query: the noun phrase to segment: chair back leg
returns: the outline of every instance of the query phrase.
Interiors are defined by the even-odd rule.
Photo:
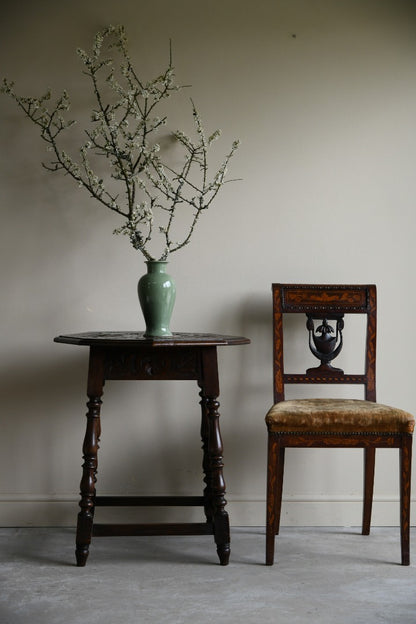
[[[362,534],[365,535],[369,535],[370,531],[372,508],[374,484],[375,462],[375,455],[376,449],[373,447],[364,448],[364,486],[363,509]]]
[[[276,493],[275,514],[275,534],[278,535],[279,534],[280,526],[282,499],[283,485],[284,473],[285,451],[285,447],[280,446],[277,458],[277,489]]]

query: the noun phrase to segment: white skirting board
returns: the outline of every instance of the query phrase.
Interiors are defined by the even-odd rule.
[[[79,509],[78,504],[79,499],[71,495],[65,496],[8,495],[0,498],[0,526],[75,526]],[[300,496],[283,499],[281,526],[357,526],[361,525],[362,501],[359,497],[316,497]],[[202,508],[184,507],[179,508],[163,507],[148,508],[140,507],[129,507],[107,508],[101,507],[96,509],[95,521],[100,522],[200,522],[203,518]],[[231,526],[265,526],[265,500],[260,498],[252,499],[239,498],[228,496],[226,508],[229,514]],[[374,497],[372,526],[399,526],[399,498]],[[413,514],[416,510],[412,501],[412,525],[416,524],[416,518]]]

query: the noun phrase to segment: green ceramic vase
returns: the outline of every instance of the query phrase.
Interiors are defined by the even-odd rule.
[[[144,335],[147,337],[165,337],[172,336],[169,326],[176,295],[176,287],[174,281],[171,276],[166,273],[166,269],[167,261],[146,261],[147,273],[141,277],[138,283],[138,291],[139,299],[146,325],[146,330]]]

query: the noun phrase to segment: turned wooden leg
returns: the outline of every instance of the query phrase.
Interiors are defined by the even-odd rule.
[[[206,449],[204,455],[204,467],[207,485],[205,494],[209,503],[208,516],[212,518],[214,537],[221,565],[227,565],[230,557],[230,531],[228,514],[225,510],[226,503],[225,494],[225,483],[223,475],[223,447],[219,423],[219,404],[218,400],[219,390],[217,356],[216,347],[209,347],[201,350],[201,376],[198,382],[201,390],[203,417],[203,439],[205,439]]]
[[[81,567],[85,566],[89,551],[92,533],[95,502],[95,487],[98,462],[97,456],[101,431],[100,419],[101,397],[103,393],[104,380],[103,369],[104,357],[102,351],[91,348],[90,351],[87,396],[89,397],[88,406],[86,431],[83,446],[83,456],[84,462],[82,467],[83,471],[80,486],[81,499],[79,504],[80,510],[78,517],[76,537],[76,558],[77,566]]]
[[[400,519],[401,541],[401,564],[407,566],[410,564],[410,514],[411,492],[411,474],[412,452],[412,435],[403,436],[402,444],[400,451]]]
[[[225,494],[225,483],[223,475],[223,448],[219,425],[219,403],[213,398],[207,398],[206,401],[208,416],[209,431],[208,442],[208,472],[210,479],[210,488],[213,511],[214,535],[217,551],[221,565],[228,565],[230,554],[230,540],[229,519],[228,514],[225,510],[226,503]]]
[[[202,466],[204,475],[204,481],[206,485],[203,492],[204,500],[204,509],[207,522],[211,524],[213,520],[212,501],[212,496],[210,487],[211,483],[208,449],[209,427],[207,400],[202,390],[200,393],[201,399],[200,403],[201,407],[201,433],[203,456]]]
[[[81,509],[78,515],[77,531],[76,536],[76,560],[79,567],[85,566],[88,555],[91,540],[93,524],[95,497],[95,488],[97,468],[97,452],[99,447],[100,429],[100,409],[101,401],[99,397],[91,397],[88,403],[87,424],[83,447],[83,473],[80,485],[80,489],[81,499],[79,505]]]
[[[370,530],[372,509],[374,484],[375,462],[375,457],[376,449],[371,447],[364,449],[364,493],[363,510],[362,533],[364,535],[370,535]]]

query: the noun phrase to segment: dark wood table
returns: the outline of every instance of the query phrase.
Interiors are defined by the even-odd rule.
[[[242,337],[195,333],[175,333],[171,338],[145,338],[141,332],[91,332],[57,336],[54,341],[60,343],[89,346],[89,365],[87,389],[88,401],[87,423],[83,447],[83,470],[80,488],[81,497],[76,536],[76,560],[78,566],[85,566],[92,536],[119,535],[182,535],[213,534],[221,565],[228,565],[230,553],[230,535],[228,514],[225,509],[225,483],[223,475],[223,448],[219,424],[219,386],[217,356],[217,347],[225,345],[242,345],[250,343],[249,339]],[[205,486],[202,496],[96,496],[97,455],[100,435],[100,411],[105,380],[196,380],[200,390],[202,414],[201,431],[203,454],[202,464]],[[118,524],[93,524],[94,512],[96,506],[151,506],[203,506],[206,519],[204,523]]]

